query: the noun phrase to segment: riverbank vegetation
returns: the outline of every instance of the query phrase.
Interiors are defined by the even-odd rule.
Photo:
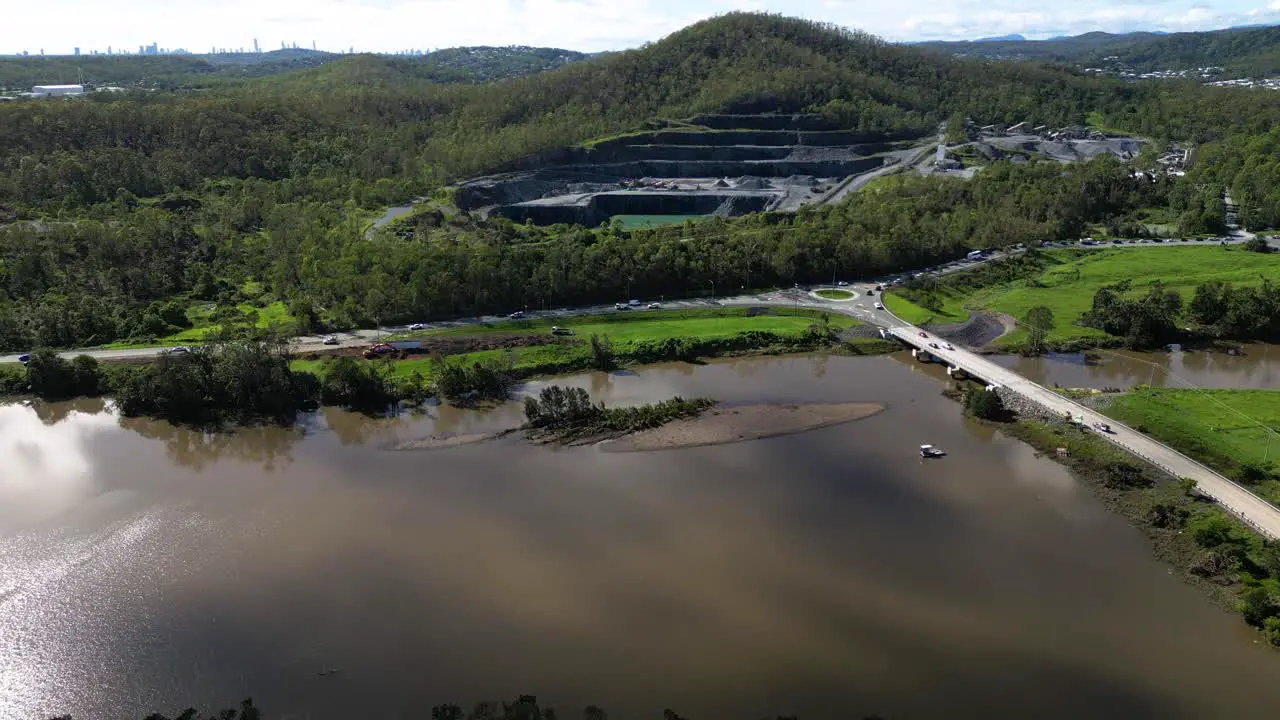
[[[1209,593],[1219,605],[1237,610],[1248,624],[1260,630],[1267,642],[1280,648],[1280,543],[1268,541],[1213,503],[1195,493],[1193,481],[1172,481],[1084,429],[1065,423],[1047,423],[1032,419],[1023,419],[1000,425],[1001,430],[1035,447],[1039,452],[1066,465],[1110,508],[1122,514],[1151,539],[1158,557],[1175,568],[1184,578]]]
[[[1022,320],[1039,307],[1047,311],[1053,322],[1041,341],[1045,347],[1063,350],[1123,344],[1141,348],[1159,346],[1182,337],[1190,324],[1197,333],[1232,339],[1272,338],[1280,331],[1280,291],[1272,284],[1280,278],[1280,256],[1251,253],[1240,247],[1207,246],[1038,251],[982,268],[939,278],[916,278],[900,291],[886,293],[885,305],[905,319],[947,321],[963,312],[1001,312]],[[996,347],[1013,350],[1029,348],[1032,337],[1024,321],[1017,329],[996,341]]]
[[[1280,474],[1276,470],[1276,454],[1280,454],[1280,390],[1209,390],[1140,387],[1125,393],[1108,397],[1102,412],[1161,441],[1235,479],[1255,493],[1280,506]]]

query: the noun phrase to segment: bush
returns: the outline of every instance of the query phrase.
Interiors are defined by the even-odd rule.
[[[385,411],[389,404],[395,401],[396,395],[384,373],[374,363],[365,363],[353,357],[338,357],[326,365],[320,387],[320,397],[325,404],[346,407],[364,411]]]
[[[61,357],[54,351],[46,348],[34,351],[26,367],[26,378],[31,392],[40,397],[48,399],[63,399],[80,396],[97,396],[104,390],[102,374],[98,362],[90,356],[80,355],[70,362]]]
[[[451,400],[474,399],[505,399],[515,379],[513,356],[508,355],[501,359],[497,358],[474,362],[468,366],[445,357],[436,358],[435,377],[436,387],[442,397]]]
[[[1001,398],[997,392],[976,386],[970,385],[965,390],[963,397],[965,412],[974,417],[987,420],[998,421],[1006,420],[1009,414]]]

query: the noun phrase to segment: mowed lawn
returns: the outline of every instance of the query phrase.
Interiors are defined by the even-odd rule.
[[[1104,411],[1109,416],[1136,428],[1228,474],[1235,474],[1242,463],[1261,465],[1267,462],[1276,463],[1280,448],[1280,390],[1211,390],[1143,388],[1116,397]],[[1259,489],[1271,502],[1280,504],[1280,484],[1272,480]]]
[[[940,308],[936,311],[926,308],[914,302],[904,295],[901,290],[892,290],[883,294],[882,299],[885,309],[907,322],[917,325],[925,324],[930,322],[947,323],[963,322],[969,318],[969,312],[965,306],[966,298],[955,292],[941,291],[936,296],[940,301]]]
[[[460,354],[453,357],[469,362],[513,354],[517,368],[533,368],[584,361],[591,355],[587,342],[592,334],[607,336],[615,352],[625,354],[630,344],[641,341],[660,341],[673,338],[708,340],[730,338],[743,331],[762,331],[792,336],[801,334],[817,320],[820,312],[806,309],[774,308],[755,309],[743,307],[673,310],[630,310],[600,315],[502,322],[404,334],[396,337],[421,338],[444,336],[481,336],[486,334],[548,332],[553,324],[571,329],[579,343],[535,345],[505,350],[489,350]],[[429,376],[431,360],[426,357],[389,362],[394,375],[409,375],[416,371]],[[832,313],[828,316],[831,328],[842,331],[859,323],[848,316]],[[295,361],[295,369],[317,372],[325,361]]]
[[[1214,246],[1150,247],[1085,251],[1076,253],[1049,250],[1046,255],[1060,261],[1035,277],[980,289],[964,295],[947,295],[944,307],[948,315],[957,315],[956,309],[983,310],[1007,313],[1020,322],[1032,307],[1043,305],[1054,311],[1055,325],[1049,341],[1066,341],[1074,339],[1106,336],[1102,331],[1074,324],[1091,307],[1094,294],[1100,288],[1127,280],[1131,283],[1130,293],[1144,293],[1157,281],[1181,293],[1185,302],[1190,303],[1196,284],[1217,279],[1239,286],[1259,284],[1264,277],[1280,282],[1280,254],[1258,254],[1235,247]],[[904,299],[888,293],[885,301],[888,308],[907,321],[922,321],[933,314],[917,305],[903,308]],[[997,340],[1000,345],[1016,345],[1025,342],[1026,332],[1020,329]],[[939,315],[938,321],[952,321]]]

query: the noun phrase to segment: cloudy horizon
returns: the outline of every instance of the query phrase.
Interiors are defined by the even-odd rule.
[[[1080,0],[1071,4],[1032,0],[955,0],[918,4],[905,9],[872,0],[822,0],[797,14],[794,4],[778,0],[635,0],[626,4],[602,0],[230,0],[215,4],[185,0],[126,0],[113,4],[84,0],[52,0],[24,4],[6,11],[7,26],[14,30],[0,40],[0,54],[71,54],[76,46],[84,53],[112,49],[136,52],[138,46],[151,44],[203,54],[213,48],[251,48],[256,37],[263,50],[279,49],[282,43],[331,51],[392,52],[475,45],[529,45],[591,52],[632,48],[658,39],[695,22],[738,9],[794,15],[867,31],[892,41],[962,40],[1016,34],[1035,39],[1097,31],[1121,33],[1141,30],[1171,32],[1210,30],[1243,25],[1280,23],[1280,0],[1264,3],[1248,0],[1230,0],[1211,6],[1197,0]]]

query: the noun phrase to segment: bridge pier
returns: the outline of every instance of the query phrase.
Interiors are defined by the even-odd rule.
[[[913,357],[922,362],[931,362],[937,359],[936,357],[927,351],[919,348],[913,348],[912,353]]]
[[[960,367],[948,365],[947,370],[947,374],[954,379],[961,380],[968,378],[969,374]]]

